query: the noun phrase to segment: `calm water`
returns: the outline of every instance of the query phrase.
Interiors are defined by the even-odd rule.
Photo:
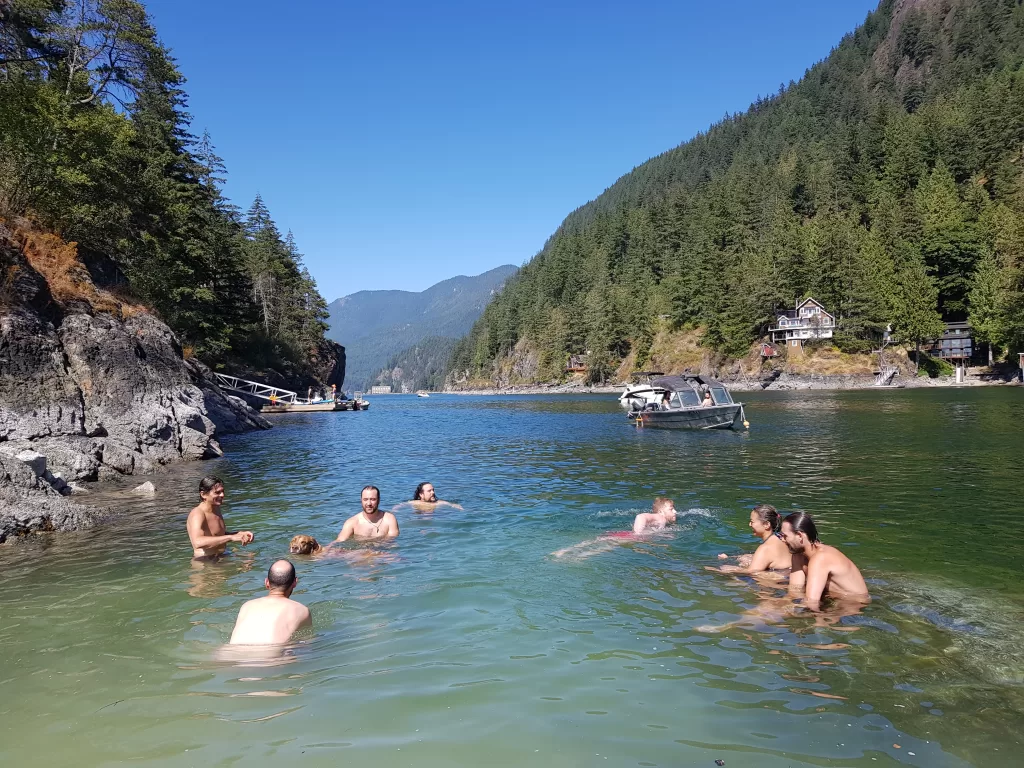
[[[0,762],[9,765],[265,765],[300,757],[307,765],[378,765],[711,766],[717,758],[732,766],[1024,765],[1019,735],[1024,723],[1024,592],[1019,516],[1024,389],[777,393],[747,396],[750,434],[638,431],[628,424],[613,397],[377,397],[370,412],[281,416],[273,432],[228,438],[226,460],[180,467],[156,478],[158,499],[131,503],[132,515],[109,527],[0,549]],[[725,624],[778,597],[778,590],[704,571],[718,552],[754,549],[745,525],[750,504],[761,501],[814,513],[825,541],[840,546],[860,564],[877,598],[863,614],[823,627],[806,615],[707,633],[697,627]],[[400,509],[401,538],[356,560],[296,558],[300,583],[295,596],[313,609],[315,629],[278,664],[228,661],[217,656],[242,601],[260,594],[265,569],[300,531],[329,541],[358,506],[359,489],[370,481],[382,487],[384,507],[409,497],[416,483],[426,479],[466,508],[427,516]],[[210,471],[228,481],[228,527],[254,529],[257,541],[221,564],[193,567],[183,524],[198,478]],[[684,513],[672,536],[579,560],[552,559],[549,552],[621,528],[657,494],[671,495]]]

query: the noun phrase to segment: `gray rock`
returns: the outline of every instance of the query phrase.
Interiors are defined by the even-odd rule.
[[[47,470],[47,460],[46,456],[31,450],[24,450],[16,455],[15,457],[30,467],[37,477],[45,476]]]
[[[149,497],[156,496],[156,487],[151,481],[147,481],[137,486],[130,491],[131,494]]]
[[[64,498],[55,492],[30,491],[0,486],[0,543],[39,531],[71,531],[89,527],[97,521],[110,514],[109,510],[82,505]]]

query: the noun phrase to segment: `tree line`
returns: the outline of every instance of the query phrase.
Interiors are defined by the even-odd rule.
[[[776,312],[811,294],[838,317],[837,346],[851,352],[869,351],[887,326],[901,342],[916,344],[941,333],[944,321],[970,320],[976,338],[999,353],[1024,351],[1024,9],[1019,0],[946,0],[936,3],[885,1],[823,61],[773,95],[759,99],[743,114],[729,115],[694,139],[641,165],[591,202],[570,214],[535,257],[512,279],[453,353],[448,370],[487,379],[516,346],[525,344],[539,354],[541,378],[561,377],[568,355],[590,350],[591,372],[607,373],[631,351],[643,367],[660,317],[678,328],[700,328],[704,346],[729,356],[743,356],[775,320]]]
[[[142,3],[133,0],[0,0],[0,216],[10,220],[23,219],[75,242],[85,263],[112,260],[123,290],[155,310],[201,360],[301,373],[325,337],[327,310],[290,232],[282,236],[260,196],[244,214],[222,194],[226,171],[208,134],[193,135],[183,79],[168,49],[160,41]]]

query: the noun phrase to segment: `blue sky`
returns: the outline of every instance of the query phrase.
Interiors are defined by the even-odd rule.
[[[291,229],[327,301],[359,290],[385,288],[419,290],[456,274],[476,274],[504,263],[522,264],[534,255],[568,212],[587,202],[635,166],[691,137],[728,112],[743,111],[752,100],[801,75],[862,21],[875,1],[737,0],[727,3],[677,2],[448,2],[209,0],[148,0],[160,38],[171,48],[186,79],[195,133],[208,129],[228,169],[227,194],[244,209],[260,191],[282,231]]]

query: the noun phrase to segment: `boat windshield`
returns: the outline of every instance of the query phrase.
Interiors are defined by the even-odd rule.
[[[691,388],[687,389],[679,390],[676,393],[682,407],[693,407],[700,406],[701,401],[696,392]]]
[[[713,386],[710,388],[715,403],[719,405],[730,404],[733,402],[729,394],[725,388],[721,386]]]

